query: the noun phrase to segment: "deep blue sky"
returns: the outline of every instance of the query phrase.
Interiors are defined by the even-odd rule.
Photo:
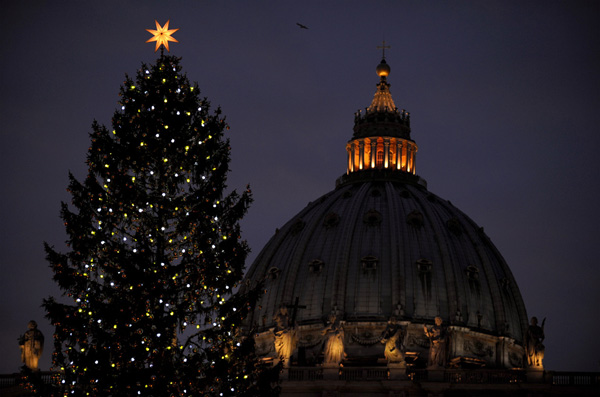
[[[60,200],[70,201],[66,190],[68,170],[83,178],[90,125],[94,119],[109,125],[125,73],[133,75],[143,62],[153,63],[157,56],[146,29],[169,19],[180,43],[171,43],[171,54],[181,56],[183,68],[215,106],[220,104],[231,127],[232,160],[229,187],[240,189],[250,182],[256,200],[243,223],[244,235],[253,249],[251,261],[275,231],[310,201],[333,189],[335,180],[346,171],[345,143],[352,136],[353,112],[370,104],[378,78],[374,71],[382,56],[377,47],[384,38],[392,48],[385,53],[393,71],[388,79],[396,105],[411,112],[412,136],[419,146],[417,173],[428,181],[429,190],[452,202],[482,226],[510,265],[519,285],[530,316],[546,317],[546,369],[600,371],[600,346],[598,313],[600,276],[597,261],[600,233],[599,178],[600,160],[600,3],[596,1],[199,1],[153,1],[51,2],[5,1],[0,18],[4,32],[0,68],[0,182],[0,373],[16,372],[20,365],[17,338],[34,318],[48,339],[41,366],[45,371],[50,365],[52,330],[40,307],[43,298],[58,293],[42,251],[43,240],[60,247],[66,238],[59,214]],[[308,31],[298,28],[296,21],[308,26]]]

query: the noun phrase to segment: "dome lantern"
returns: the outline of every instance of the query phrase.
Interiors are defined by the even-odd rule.
[[[410,114],[403,109],[399,110],[394,103],[387,78],[390,74],[391,68],[386,62],[385,55],[375,70],[380,78],[374,97],[370,106],[366,108],[364,112],[359,110],[355,114],[354,133],[352,138],[345,147],[348,155],[347,175],[368,170],[387,170],[403,174],[415,175],[417,145],[410,137]]]

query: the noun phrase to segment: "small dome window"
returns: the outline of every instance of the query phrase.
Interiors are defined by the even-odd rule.
[[[361,259],[361,264],[363,271],[367,272],[368,271],[374,271],[377,269],[379,260],[376,256],[369,255],[362,258]]]
[[[424,259],[420,259],[416,261],[417,268],[420,274],[421,273],[431,273],[432,269],[432,262],[428,260]]]
[[[322,270],[324,266],[324,262],[320,260],[316,259],[313,260],[308,263],[310,273],[319,274]]]
[[[281,272],[281,271],[279,268],[275,267],[271,267],[268,271],[268,277],[272,280],[276,280],[279,276]]]
[[[300,233],[301,232],[305,225],[305,223],[302,219],[298,219],[292,226],[290,232],[294,235],[296,235]]]
[[[424,220],[423,214],[417,210],[414,210],[408,214],[406,219],[407,223],[417,229],[421,228],[423,226]]]
[[[450,231],[457,236],[461,235],[463,231],[462,225],[461,225],[459,220],[455,217],[454,217],[450,219],[445,223]]]
[[[479,278],[479,272],[478,268],[472,265],[470,265],[465,269],[468,278],[470,279],[468,280],[478,280]]]
[[[325,228],[329,229],[334,227],[338,225],[340,221],[340,216],[333,212],[329,212],[325,217],[323,224]]]
[[[376,210],[372,209],[365,214],[365,215],[363,219],[364,223],[368,225],[369,226],[375,226],[379,225],[382,221],[382,217],[381,213]]]

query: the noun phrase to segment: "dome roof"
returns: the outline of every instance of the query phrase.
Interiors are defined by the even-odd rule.
[[[265,316],[263,326],[273,326],[273,316],[282,304],[293,304],[298,297],[298,304],[307,307],[297,310],[297,324],[321,323],[331,312],[342,313],[346,321],[385,321],[392,316],[405,320],[430,322],[438,315],[447,323],[468,327],[496,335],[503,335],[522,340],[527,324],[525,308],[517,285],[504,259],[480,227],[451,203],[430,192],[422,185],[391,178],[347,182],[312,202],[284,225],[271,239],[258,256],[246,277],[253,280],[266,279],[261,308],[253,313],[256,324]]]
[[[380,355],[372,335],[380,333],[389,319],[397,319],[407,329],[406,348],[418,356],[429,342],[423,339],[423,324],[430,324],[439,316],[453,331],[453,357],[466,357],[493,365],[508,367],[520,366],[522,343],[528,325],[525,307],[515,279],[502,256],[480,227],[464,213],[449,202],[430,192],[415,171],[417,146],[410,136],[410,116],[405,110],[399,111],[393,104],[387,81],[389,66],[383,74],[381,64],[376,68],[380,78],[372,105],[355,115],[354,135],[346,145],[348,158],[346,175],[338,179],[335,189],[312,202],[278,230],[259,254],[246,276],[249,283],[264,282],[265,293],[249,318],[266,352],[272,337],[268,330],[276,326],[276,319],[281,307],[291,308],[290,326],[297,326],[304,335],[303,346],[314,344],[319,337],[318,329],[332,313],[343,321],[348,332],[349,356],[360,357]]]

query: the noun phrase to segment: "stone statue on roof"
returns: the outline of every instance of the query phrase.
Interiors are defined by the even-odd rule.
[[[403,341],[404,337],[404,333],[401,326],[397,323],[396,319],[393,315],[388,321],[386,328],[383,332],[381,342],[385,344],[385,349],[384,353],[388,363],[402,363],[405,361],[404,352],[404,346]]]
[[[332,313],[329,318],[329,324],[321,331],[325,339],[324,352],[324,359],[323,363],[327,366],[339,366],[339,365],[345,357],[344,346],[344,331],[342,326],[337,319],[336,315]]]
[[[297,339],[297,335],[294,324],[290,324],[287,307],[281,307],[274,318],[276,326],[273,332],[275,337],[274,344],[277,355],[285,368],[289,368],[291,357],[296,346]]]
[[[447,330],[443,323],[441,317],[435,317],[435,325],[431,327],[424,326],[424,332],[430,341],[430,345],[428,361],[428,368],[442,368],[446,366],[447,359],[448,337]]]
[[[41,331],[37,330],[37,323],[33,320],[28,323],[28,330],[19,339],[19,343],[21,351],[21,360],[25,365],[27,367],[32,370],[39,370],[39,360],[42,354],[44,345],[44,337]]]
[[[527,330],[525,337],[525,347],[528,367],[543,367],[542,361],[544,357],[545,346],[542,343],[545,337],[544,330],[545,318],[542,322],[542,327],[538,326],[538,321],[537,317],[532,317],[531,322]]]

